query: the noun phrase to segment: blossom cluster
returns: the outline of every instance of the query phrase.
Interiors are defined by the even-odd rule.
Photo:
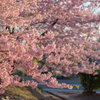
[[[98,73],[94,71],[98,69],[99,69],[99,65],[96,65],[96,59],[97,60],[100,59],[100,43],[92,38],[100,39],[100,33],[99,35],[97,31],[98,29],[98,25],[100,21],[99,12],[96,16],[92,11],[91,7],[96,8],[98,4],[99,0],[95,0],[94,2],[90,2],[90,4],[86,6],[84,4],[88,2],[88,0],[59,0],[61,1],[55,0],[1,0],[0,1],[0,53],[0,94],[3,94],[5,92],[3,88],[4,88],[10,85],[13,86],[20,86],[18,87],[26,86],[30,86],[36,88],[38,84],[38,83],[32,80],[33,81],[28,81],[24,82],[18,75],[18,77],[14,77],[14,72],[15,74],[17,68],[22,68],[27,75],[32,76],[33,79],[35,79],[41,83],[45,84],[50,87],[57,88],[67,88],[71,89],[74,87],[72,86],[64,83],[60,84],[56,79],[52,77],[52,73],[50,71],[46,74],[41,73],[49,70],[47,69],[52,69],[54,73],[58,69],[61,73],[61,75],[66,76],[72,74],[73,72],[76,74],[80,72],[90,74],[97,75]],[[42,60],[44,55],[48,55],[47,56],[45,60],[45,64],[41,68],[38,63],[38,62]],[[19,31],[15,30],[15,26],[19,26]],[[38,61],[33,60],[33,57],[37,57]],[[14,26],[12,31],[11,32],[10,25]],[[42,29],[46,32],[44,32],[40,34],[39,33]],[[95,60],[90,63],[89,59]],[[26,42],[24,43],[21,41],[25,40]],[[37,26],[33,29],[32,26]],[[81,65],[81,67],[78,66]]]

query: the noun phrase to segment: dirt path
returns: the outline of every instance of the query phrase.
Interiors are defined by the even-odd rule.
[[[63,94],[68,95],[70,96],[66,99],[69,100],[100,100],[100,93],[91,94],[87,94],[77,93],[70,94],[66,93]]]

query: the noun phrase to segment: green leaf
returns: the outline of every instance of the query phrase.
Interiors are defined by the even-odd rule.
[[[100,57],[100,55],[97,56]]]
[[[94,48],[91,50],[96,51],[96,49]]]
[[[38,59],[35,57],[33,57],[33,61],[37,63],[38,63]]]

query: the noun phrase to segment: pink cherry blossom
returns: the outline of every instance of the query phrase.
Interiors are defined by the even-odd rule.
[[[95,9],[97,6],[98,0],[92,1],[89,5],[85,7],[84,4],[88,2],[88,0],[83,1],[81,0],[69,0],[71,1],[66,0],[66,1],[62,0],[58,1],[48,0],[24,0],[19,1],[13,0],[0,0],[0,56],[0,80],[1,78],[2,82],[0,85],[0,94],[3,94],[4,92],[3,88],[10,85],[13,86],[20,86],[18,87],[26,86],[30,86],[35,88],[37,87],[37,83],[33,81],[28,81],[25,83],[24,81],[20,82],[20,78],[19,76],[15,78],[13,74],[15,73],[17,68],[22,68],[26,74],[32,76],[32,78],[44,84],[47,84],[47,86],[55,88],[66,88],[72,89],[72,86],[69,85],[64,83],[60,84],[56,79],[57,78],[52,78],[52,73],[48,72],[47,74],[42,74],[42,72],[48,71],[49,68],[53,69],[53,73],[56,73],[56,70],[59,70],[61,75],[65,76],[69,75],[73,72],[77,74],[80,72],[95,75],[99,74],[98,73],[94,71],[98,69],[99,69],[99,65],[95,65],[97,64],[93,60],[99,60],[100,58],[100,43],[96,39],[100,39],[100,35],[98,31],[99,29],[98,24],[99,26],[100,19],[99,12],[95,15],[92,11],[91,13],[91,8]],[[39,61],[44,61],[44,65],[40,67],[38,64]],[[20,30],[16,30],[15,28],[16,24]],[[35,57],[39,60],[35,61],[33,60],[33,57]],[[48,56],[44,59],[43,60],[43,55],[47,55]],[[11,32],[10,25],[13,27],[13,28]],[[92,60],[92,64],[90,62],[90,57]]]

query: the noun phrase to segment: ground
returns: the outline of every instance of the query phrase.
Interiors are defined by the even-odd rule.
[[[13,87],[9,86],[5,88],[6,92],[2,95],[0,95],[0,100],[6,100],[1,98],[6,98],[8,95],[9,99],[10,100],[62,100],[54,96],[42,94],[41,92],[36,89],[32,89],[31,87]],[[100,100],[100,93],[89,94],[75,93],[61,92],[61,94],[66,95],[67,99],[66,97],[66,100]]]
[[[42,92],[35,90],[37,89],[33,89],[30,87],[13,87],[9,86],[5,88],[6,92],[4,94],[0,95],[0,100],[6,100],[1,98],[4,98],[9,97],[9,100],[59,100],[56,96],[56,98],[52,96],[48,95],[45,95],[41,93]]]
[[[100,100],[100,93],[95,93],[97,94],[78,94],[71,97],[75,98],[75,100]]]
[[[68,96],[67,100],[100,100],[100,93],[88,94],[84,93],[86,94],[82,93],[66,93],[62,92],[62,94],[64,94]]]

